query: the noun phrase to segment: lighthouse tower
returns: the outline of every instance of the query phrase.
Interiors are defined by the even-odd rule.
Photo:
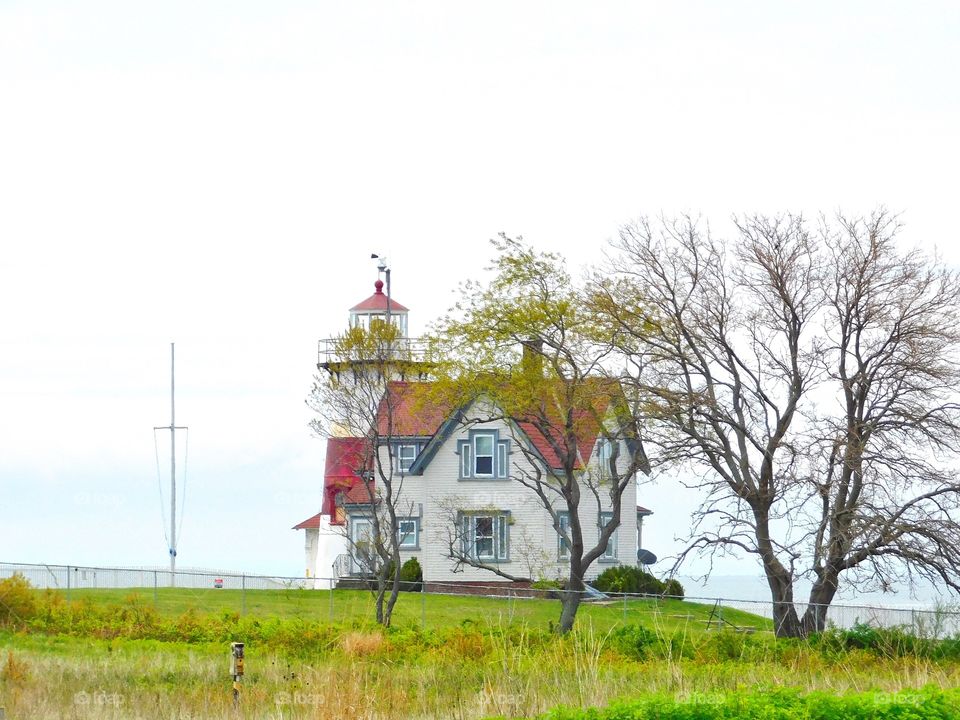
[[[384,384],[392,380],[426,380],[430,371],[425,344],[421,339],[408,337],[408,308],[392,298],[389,291],[389,271],[382,263],[380,270],[387,273],[387,293],[383,281],[378,278],[374,284],[374,293],[349,309],[348,328],[343,336],[319,340],[317,369],[326,372],[330,383],[351,382],[362,374],[376,373]],[[345,570],[339,566],[349,563],[349,543],[344,534],[343,502],[368,502],[368,491],[358,470],[363,466],[364,438],[344,436],[327,438],[322,508],[319,513],[296,525],[293,529],[305,531],[306,576],[316,578],[335,578]],[[352,336],[359,337],[369,334],[385,339],[378,348],[376,361],[371,360],[369,352],[358,351],[349,341]],[[321,580],[316,587],[325,589],[329,585]]]
[[[319,342],[318,368],[329,373],[331,381],[340,381],[349,378],[349,373],[370,372],[371,366],[376,365],[376,372],[386,373],[385,380],[423,380],[427,378],[431,366],[427,359],[426,344],[422,339],[408,337],[408,308],[390,297],[389,290],[384,294],[384,282],[378,278],[374,284],[374,293],[350,309],[349,314],[347,339],[351,332],[371,332],[378,328],[377,337],[381,338],[383,343],[376,353],[371,353],[368,347],[360,351],[343,337],[323,339]]]

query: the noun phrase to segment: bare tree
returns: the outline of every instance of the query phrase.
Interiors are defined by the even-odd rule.
[[[757,558],[770,587],[776,632],[787,637],[821,630],[842,574],[865,576],[885,584],[903,572],[935,576],[957,588],[960,537],[954,519],[959,493],[947,470],[957,436],[956,407],[950,399],[960,377],[955,361],[958,287],[952,273],[916,252],[900,254],[895,246],[896,224],[882,211],[869,219],[825,221],[813,233],[801,217],[748,217],[737,222],[737,238],[728,245],[715,240],[691,218],[663,222],[656,229],[645,219],[622,229],[613,260],[614,278],[597,278],[592,304],[614,334],[629,368],[628,379],[650,402],[651,431],[666,457],[697,471],[692,484],[704,496],[679,563],[690,553],[746,553]],[[814,580],[805,613],[797,613],[793,590],[800,577]]]
[[[413,503],[403,495],[403,474],[398,472],[398,461],[394,453],[399,406],[405,401],[401,392],[389,391],[390,381],[400,364],[411,361],[395,326],[381,321],[372,321],[368,330],[357,326],[335,340],[331,363],[327,363],[328,378],[316,377],[306,404],[318,414],[310,424],[320,437],[348,437],[357,439],[360,449],[351,460],[355,474],[363,480],[349,492],[354,519],[361,519],[369,524],[369,534],[361,538],[346,534],[354,562],[359,564],[375,597],[377,622],[389,627],[400,589],[400,518],[412,515]]]
[[[569,568],[559,626],[560,633],[571,630],[585,590],[584,578],[591,565],[602,556],[621,519],[623,495],[639,472],[650,472],[639,430],[638,407],[629,403],[618,382],[610,378],[606,363],[613,349],[591,318],[559,255],[536,252],[521,242],[503,236],[493,243],[498,253],[495,279],[487,286],[467,284],[455,318],[447,317],[440,330],[453,352],[440,370],[446,375],[437,385],[439,392],[457,396],[443,400],[449,405],[463,407],[463,423],[505,421],[521,459],[512,464],[510,478],[529,490],[550,518],[568,550]],[[478,559],[453,531],[449,553],[458,563],[486,569],[510,580],[532,580]],[[600,524],[597,542],[590,547],[585,539],[584,522],[607,510],[610,519]],[[589,462],[596,439],[610,444],[602,472],[590,471]]]
[[[956,401],[960,372],[958,365],[960,286],[956,275],[917,251],[898,252],[894,241],[899,227],[896,219],[880,212],[868,219],[838,218],[836,226],[824,232],[827,266],[824,278],[826,340],[823,350],[824,366],[835,401],[835,411],[821,418],[818,466],[813,485],[817,502],[811,504],[813,588],[804,620],[805,630],[821,630],[825,619],[816,611],[832,601],[843,573],[859,584],[870,583],[887,590],[913,573],[960,591],[960,490],[955,467],[960,415]]]

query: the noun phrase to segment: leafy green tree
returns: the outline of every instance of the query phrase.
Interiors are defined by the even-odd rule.
[[[349,437],[361,439],[362,450],[352,460],[354,473],[363,480],[353,498],[362,506],[355,509],[355,517],[361,516],[369,522],[369,536],[359,538],[346,534],[354,562],[360,565],[375,599],[377,622],[389,627],[401,586],[401,570],[399,518],[411,515],[413,504],[404,494],[403,475],[398,472],[398,460],[394,455],[398,405],[400,401],[396,394],[387,392],[388,383],[400,372],[416,364],[404,338],[400,337],[396,325],[374,319],[368,328],[354,327],[335,339],[326,366],[327,377],[317,376],[306,404],[317,413],[310,424],[319,437]]]
[[[639,472],[650,472],[640,431],[640,406],[625,395],[609,367],[613,346],[603,327],[595,322],[576,283],[565,270],[563,257],[536,251],[520,240],[502,236],[492,243],[497,254],[493,266],[494,276],[489,283],[469,282],[462,287],[462,299],[438,326],[439,339],[448,352],[438,367],[434,390],[448,406],[463,407],[463,424],[502,420],[511,431],[521,458],[510,469],[510,478],[528,489],[551,518],[553,526],[569,551],[569,569],[558,630],[570,631],[585,590],[584,577],[591,565],[602,556],[620,521],[621,513],[635,510],[621,507],[624,494]],[[508,579],[529,581],[539,579],[512,574],[498,565],[477,560],[452,535],[449,553],[460,563],[482,568]],[[593,448],[584,446],[595,438],[612,448],[601,468],[587,465]],[[598,542],[591,546],[585,540],[584,526],[595,522],[601,509],[610,510],[609,519],[600,525]],[[540,439],[541,450],[528,439]]]

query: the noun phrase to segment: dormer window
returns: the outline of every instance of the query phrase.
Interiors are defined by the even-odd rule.
[[[415,441],[412,439],[405,439],[391,443],[390,447],[392,458],[392,466],[395,472],[402,474],[407,474],[413,466],[420,452],[423,448],[424,443]]]
[[[415,444],[400,444],[397,449],[397,464],[399,472],[407,472],[412,466],[418,454],[418,446]]]
[[[500,439],[498,430],[470,430],[469,439],[459,440],[457,451],[460,456],[460,479],[507,479],[508,472],[509,441]]]
[[[611,440],[602,437],[597,440],[597,460],[599,477],[603,478],[607,478],[611,477],[611,472],[610,465],[613,454],[614,444]]]
[[[494,447],[495,437],[492,433],[476,434],[473,439],[474,459],[473,463],[474,469],[473,475],[476,477],[492,477],[494,473]]]

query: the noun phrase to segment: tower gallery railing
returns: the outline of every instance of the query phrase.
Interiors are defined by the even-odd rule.
[[[431,344],[424,338],[395,338],[387,350],[391,359],[400,362],[422,363],[429,362],[431,357]],[[318,346],[318,366],[340,363],[368,361],[370,358],[344,348],[343,339],[335,338],[319,339]]]

